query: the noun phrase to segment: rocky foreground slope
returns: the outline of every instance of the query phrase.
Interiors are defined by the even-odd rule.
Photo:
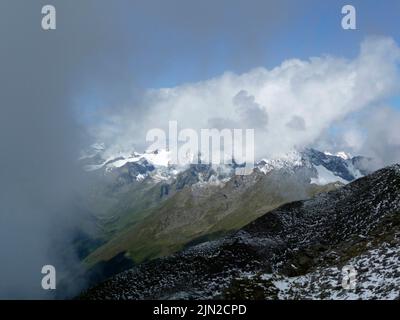
[[[82,294],[82,299],[217,299],[221,298],[230,299],[242,298],[253,299],[400,299],[400,165],[394,165],[357,180],[337,190],[321,194],[310,200],[292,202],[264,215],[233,234],[221,240],[204,243],[177,254],[145,263],[115,276]],[[343,289],[342,284],[342,266],[349,266],[357,272],[355,289]]]

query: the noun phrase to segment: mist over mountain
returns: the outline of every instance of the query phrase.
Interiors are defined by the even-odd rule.
[[[386,102],[389,97],[399,91],[399,68],[400,50],[397,43],[392,39],[383,37],[368,37],[361,43],[358,55],[353,60],[330,56],[312,57],[306,60],[290,59],[271,69],[259,67],[240,74],[228,72],[216,77],[196,83],[186,83],[175,87],[147,90],[140,101],[133,102],[120,109],[118,114],[108,118],[104,124],[100,123],[91,127],[91,132],[94,138],[107,144],[111,155],[119,150],[129,152],[134,146],[139,150],[147,150],[146,133],[153,128],[159,128],[168,134],[168,120],[178,121],[178,130],[189,128],[199,133],[203,128],[232,129],[241,129],[252,128],[255,132],[255,159],[281,157],[295,148],[300,149],[313,146],[359,154],[376,159],[375,169],[400,160],[398,156],[399,144],[393,133],[397,132],[396,119],[400,118],[397,110],[390,110],[393,121],[389,121],[384,108],[376,108]],[[331,130],[341,124],[349,124],[340,128],[338,135],[333,135]]]

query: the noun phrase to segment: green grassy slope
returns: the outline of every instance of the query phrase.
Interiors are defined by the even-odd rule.
[[[208,186],[204,188],[189,185],[171,195],[164,201],[142,210],[136,209],[112,224],[112,234],[106,243],[89,255],[86,259],[86,263],[90,266],[100,261],[107,261],[119,253],[126,251],[128,256],[136,263],[170,254],[184,248],[188,243],[208,240],[228,233],[244,226],[266,212],[271,210],[285,203],[311,197],[317,193],[331,190],[337,187],[337,185],[316,186],[290,175],[282,175],[277,173],[268,175],[260,174],[245,176],[236,176],[223,186]],[[148,195],[142,194],[141,202],[146,203],[146,198],[151,197],[152,193]],[[152,190],[156,195],[160,193]],[[160,186],[154,189],[159,190]]]

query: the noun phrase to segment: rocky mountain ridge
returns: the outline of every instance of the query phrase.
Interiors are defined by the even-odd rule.
[[[400,271],[398,266],[400,241],[400,165],[394,165],[362,178],[334,191],[320,194],[311,199],[289,203],[262,216],[231,235],[219,240],[203,243],[177,254],[145,263],[115,276],[83,294],[81,298],[92,299],[219,299],[335,299],[398,299],[400,295],[399,289]],[[341,285],[341,268],[350,264],[357,272],[357,285],[355,290],[346,290]]]

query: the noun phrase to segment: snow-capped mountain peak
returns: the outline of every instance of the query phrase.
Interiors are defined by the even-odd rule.
[[[302,154],[299,152],[294,150],[283,155],[279,157],[268,159],[265,158],[258,162],[257,162],[256,166],[259,170],[265,174],[277,169],[290,168],[296,167],[304,165]]]
[[[339,151],[341,152],[337,152],[336,155],[336,156],[341,158],[345,160],[347,160],[352,158],[351,155],[343,151]]]
[[[344,160],[348,160],[352,158],[352,156],[348,153],[344,151],[340,151],[335,153],[332,153],[328,151],[325,151],[324,154],[328,156],[334,156],[342,158]]]
[[[130,176],[137,181],[142,181],[151,176],[155,182],[173,179],[181,172],[187,170],[192,166],[202,166],[195,163],[193,155],[188,155],[185,164],[179,165],[172,165],[171,151],[163,150],[147,151],[143,153],[122,151],[117,148],[107,149],[105,145],[101,143],[96,143],[89,148],[80,159],[87,171],[100,171],[106,173],[122,170],[127,166]],[[302,151],[294,150],[278,157],[268,158],[264,158],[255,164],[256,170],[264,174],[268,174],[272,171],[283,170],[293,173],[299,168],[308,168],[310,172],[310,183],[321,185],[338,182],[345,184],[363,176],[368,172],[360,167],[365,158],[359,157],[352,158],[349,154],[342,152],[334,154],[327,152],[321,152],[314,149],[306,149]],[[217,166],[213,166],[215,171],[226,172],[222,175],[217,175],[225,182],[234,175],[234,170],[231,169],[237,164],[222,164]],[[215,176],[211,182],[215,183]],[[208,181],[202,181],[203,184]]]

